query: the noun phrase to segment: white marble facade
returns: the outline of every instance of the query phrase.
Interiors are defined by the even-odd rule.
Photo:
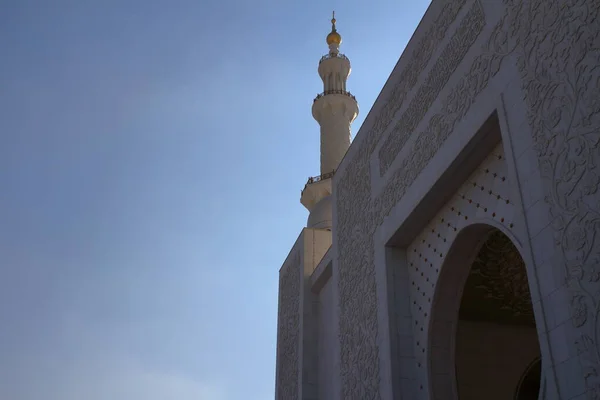
[[[276,388],[277,400],[309,399],[454,399],[461,398],[505,398],[492,391],[483,397],[470,394],[457,369],[466,359],[457,360],[458,314],[465,281],[482,240],[495,230],[509,238],[524,262],[539,351],[505,350],[503,356],[525,366],[538,352],[543,366],[539,399],[600,399],[600,48],[600,0],[433,0],[433,1],[332,179],[333,229],[304,228],[280,271]],[[493,378],[515,392],[519,379],[501,370]],[[525,343],[531,336],[513,331],[516,342]],[[467,346],[478,341],[476,329],[469,332]]]

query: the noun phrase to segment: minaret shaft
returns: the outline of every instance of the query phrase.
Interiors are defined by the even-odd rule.
[[[338,167],[350,145],[350,138],[351,134],[350,123],[342,119],[336,118],[332,114],[332,117],[324,117],[321,123],[321,154],[320,158],[321,166],[320,174],[325,174],[333,171]]]
[[[350,145],[351,139],[351,124],[355,117],[358,111],[355,100],[344,94],[336,94],[326,95],[313,105],[313,114],[320,125],[320,141],[321,153],[320,158],[321,166],[320,171],[322,175],[333,171],[339,166]]]

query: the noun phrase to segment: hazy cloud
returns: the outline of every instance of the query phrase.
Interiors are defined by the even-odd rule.
[[[47,344],[46,348],[38,352],[27,354],[12,354],[10,365],[4,364],[0,369],[0,398],[5,399],[32,400],[166,400],[170,399],[183,400],[227,400],[224,384],[210,379],[200,380],[180,371],[167,370],[165,366],[159,366],[153,363],[143,362],[125,351],[119,337],[110,336],[108,331],[93,332],[85,321],[67,318],[61,322],[62,329],[55,333],[60,339]],[[21,382],[17,385],[15,381],[8,382],[12,378]]]
[[[224,389],[210,382],[201,382],[181,374],[164,372],[149,369],[140,364],[124,358],[114,357],[103,357],[95,360],[81,360],[86,365],[74,365],[70,371],[57,376],[58,380],[54,381],[45,393],[52,393],[52,399],[63,400],[79,400],[83,399],[92,400],[130,400],[134,399],[155,400],[175,399],[180,400],[226,400]],[[32,396],[31,400],[44,398],[49,399],[43,392]]]

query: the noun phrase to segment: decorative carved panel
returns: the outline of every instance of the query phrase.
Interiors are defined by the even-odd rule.
[[[542,176],[545,181],[546,202],[549,206],[556,249],[553,266],[566,276],[571,295],[571,322],[577,338],[576,346],[583,365],[589,399],[600,399],[600,294],[600,194],[598,190],[600,181],[600,82],[600,0],[551,1],[543,0],[520,1],[504,0],[508,7],[511,19],[507,32],[509,39],[519,44],[516,51],[528,108],[528,119],[532,130]]]
[[[432,68],[425,81],[419,88],[417,92],[379,151],[380,171],[381,175],[385,174],[397,155],[431,106],[458,66],[485,26],[485,17],[480,4],[476,1],[461,22],[460,26],[440,55]]]
[[[430,62],[432,55],[439,45],[445,38],[449,28],[454,22],[460,11],[466,2],[466,0],[454,0],[452,1],[445,1],[437,17],[413,51],[406,65],[400,73],[382,109],[378,114],[372,128],[369,133],[367,148],[369,155],[373,152],[375,146],[394,120],[394,116],[402,107],[406,98],[415,86],[420,75]],[[390,135],[396,135],[400,133],[396,130]],[[404,131],[404,136],[408,133]]]
[[[375,280],[373,234],[391,208],[403,194],[403,190],[414,180],[429,158],[420,153],[421,159],[415,159],[415,168],[407,168],[408,178],[403,180],[395,177],[384,195],[385,209],[380,199],[372,200],[371,195],[369,161],[378,141],[393,120],[394,115],[401,107],[408,93],[416,83],[421,71],[426,67],[439,43],[443,41],[449,26],[453,23],[465,1],[445,1],[437,20],[416,48],[412,59],[400,74],[401,78],[392,90],[389,100],[379,114],[372,128],[337,181],[337,196],[338,221],[336,234],[339,246],[340,337],[341,357],[342,399],[380,399],[379,350],[377,343],[378,328],[377,309],[377,289]],[[471,27],[466,26],[454,35],[465,35],[465,29],[480,31],[481,25],[485,23],[483,13],[477,8],[468,14]],[[455,41],[454,51],[463,53],[472,43]],[[388,190],[391,186],[400,187],[399,191]],[[418,141],[417,146],[423,146],[423,141]],[[474,7],[481,7],[477,1]]]
[[[297,249],[288,259],[282,269],[279,282],[278,323],[277,344],[277,391],[276,396],[277,400],[291,400],[298,399],[299,391],[299,367],[300,323],[300,288],[302,267],[299,253]]]
[[[578,354],[585,366],[584,373],[590,399],[600,399],[600,235],[600,171],[600,0],[502,0],[506,12],[494,28],[467,72],[457,79],[449,79],[453,86],[443,103],[441,111],[431,117],[422,132],[396,132],[391,135],[415,136],[407,155],[392,173],[386,186],[377,198],[371,199],[370,176],[370,161],[375,149],[427,65],[465,1],[447,1],[442,11],[415,51],[370,130],[351,153],[352,158],[336,176],[338,221],[337,231],[339,270],[342,395],[344,399],[379,399],[379,363],[377,343],[377,307],[373,257],[373,233],[413,183],[497,74],[505,59],[517,60],[527,107],[527,112],[546,194],[544,201],[549,207],[556,251],[552,267],[565,274],[571,293],[571,325],[576,330]],[[394,155],[382,148],[381,158],[384,170],[390,167]],[[386,139],[395,143],[394,151],[402,149],[408,143],[403,137]],[[423,302],[427,299],[422,290],[413,294]],[[506,207],[499,201],[497,207]]]

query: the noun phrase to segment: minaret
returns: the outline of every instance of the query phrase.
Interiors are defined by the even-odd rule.
[[[354,96],[346,90],[346,82],[351,71],[350,60],[338,51],[343,40],[336,29],[335,12],[331,21],[333,30],[327,35],[326,41],[329,47],[329,53],[321,58],[319,63],[318,72],[323,82],[324,91],[314,99],[312,110],[313,116],[320,126],[320,165],[320,176],[309,179],[301,195],[301,203],[310,211],[307,228],[332,229],[331,184],[331,179],[334,173],[350,145],[351,133],[350,128],[359,111],[357,102]]]

